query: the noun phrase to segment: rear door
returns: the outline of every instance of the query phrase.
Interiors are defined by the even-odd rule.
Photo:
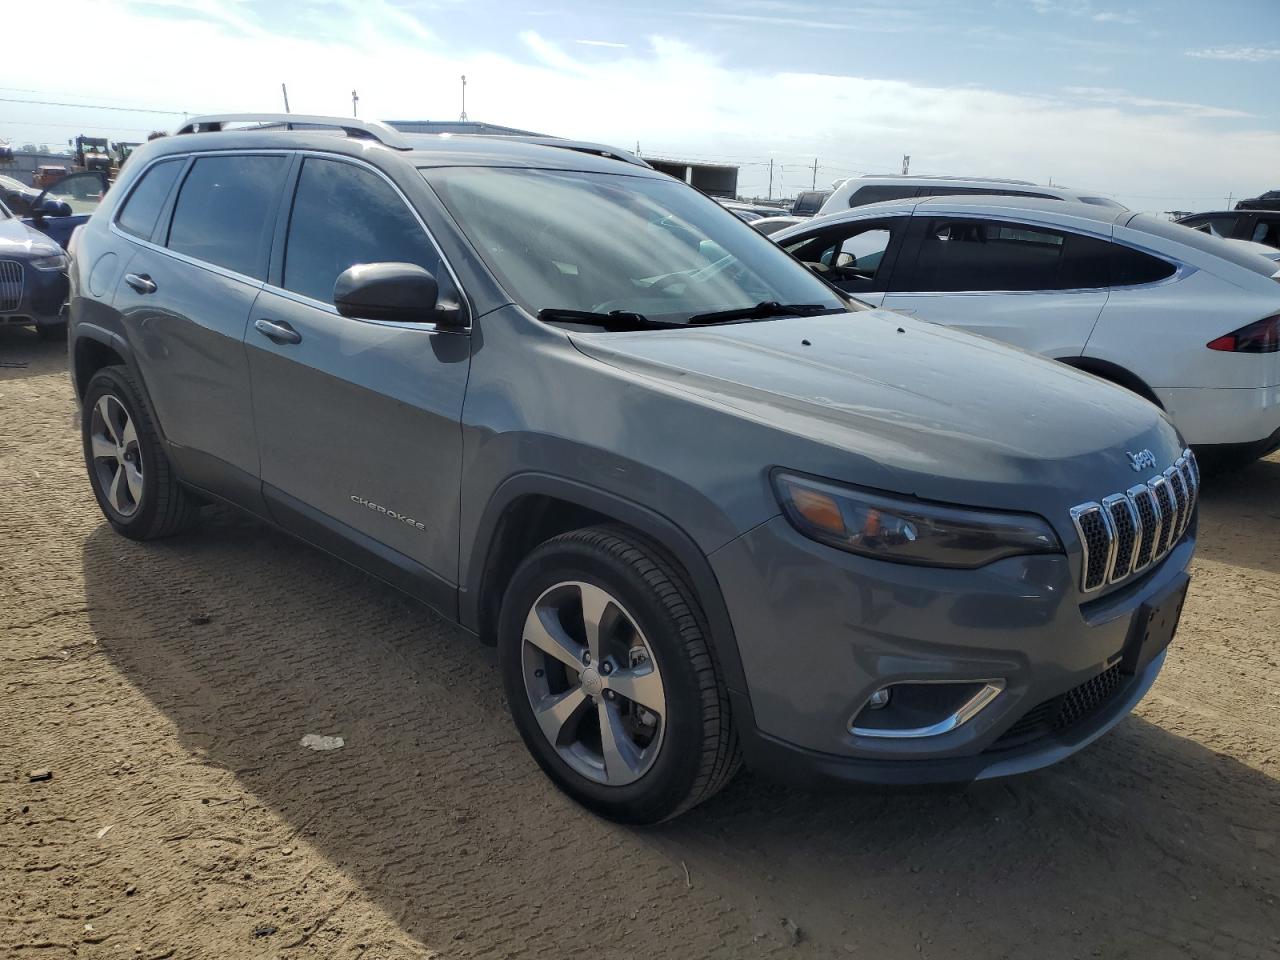
[[[1074,232],[1012,221],[955,216],[916,216],[912,221],[910,238],[883,304],[933,322],[959,327],[1053,357],[1080,355],[1108,297],[1107,241]]]
[[[245,340],[252,377],[254,417],[260,446],[263,492],[277,521],[305,538],[355,562],[425,600],[449,616],[455,616],[461,462],[461,414],[470,360],[470,335],[428,323],[401,323],[353,319],[339,315],[333,303],[334,282],[345,269],[360,263],[403,262],[420,265],[437,276],[443,298],[457,298],[458,291],[422,221],[392,182],[375,168],[347,158],[307,155],[297,171],[287,220],[282,223],[272,281],[255,304]]]
[[[905,236],[909,218],[905,213],[897,216],[861,220],[834,225],[807,235],[805,239],[786,241],[784,248],[834,285],[868,303],[878,305],[882,300]]]
[[[147,167],[125,200],[112,227],[129,239],[133,253],[123,268],[114,303],[125,326],[150,397],[180,474],[191,483],[259,510],[257,449],[249,391],[249,375],[243,342],[249,311],[266,277],[276,214],[291,158],[286,152],[198,155],[194,158],[165,158]]]

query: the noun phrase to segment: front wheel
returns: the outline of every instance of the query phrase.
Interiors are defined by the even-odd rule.
[[[518,567],[505,596],[499,623],[499,650],[506,693],[517,728],[540,767],[568,795],[599,814],[625,823],[652,823],[673,817],[716,793],[736,773],[740,760],[723,681],[708,642],[702,610],[673,563],[656,546],[626,530],[603,527],[573,531],[542,544]]]

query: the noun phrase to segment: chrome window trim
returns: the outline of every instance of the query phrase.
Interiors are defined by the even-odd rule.
[[[349,321],[399,329],[469,335],[475,311],[453,267],[423,219],[403,191],[382,171],[367,161],[314,149],[262,148],[238,148],[174,153],[155,158],[145,166],[112,216],[108,229],[113,235],[179,261],[278,295],[304,305],[316,307],[341,317],[334,305],[316,300],[272,284],[187,255],[136,236],[118,226],[117,220],[137,184],[153,166],[166,160],[178,158],[199,158],[207,156],[292,155],[342,161],[372,171],[389,185],[409,210],[427,237],[458,291],[468,315],[468,323],[464,328],[437,324],[432,322],[412,323],[372,320],[342,317]],[[289,196],[287,207],[291,217],[293,197]],[[276,216],[284,215],[284,203]],[[286,222],[286,254],[288,227]]]
[[[899,739],[935,737],[951,732],[969,721],[992,703],[1005,688],[1005,679],[995,678],[982,680],[906,680],[884,685],[888,687],[919,684],[984,684],[981,688],[951,714],[936,723],[922,727],[894,729],[858,727],[854,725],[856,719],[870,702],[870,698],[856,710],[849,722],[849,732],[857,736],[884,739]]]

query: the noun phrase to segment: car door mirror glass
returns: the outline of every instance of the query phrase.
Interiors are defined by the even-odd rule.
[[[456,303],[441,300],[438,282],[432,273],[418,265],[406,263],[378,263],[353,265],[338,276],[334,290],[334,303],[341,315],[355,319],[416,323],[432,323],[457,326],[462,324],[462,311]]]

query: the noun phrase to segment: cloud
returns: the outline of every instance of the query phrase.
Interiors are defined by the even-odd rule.
[[[1280,47],[1224,46],[1185,51],[1185,56],[1202,59],[1250,62],[1262,62],[1280,59]]]
[[[592,39],[575,39],[574,43],[587,46],[611,48],[627,48],[629,45],[625,43]]]
[[[347,115],[352,87],[360,89],[360,116],[400,119],[456,118],[461,74],[467,74],[467,112],[476,119],[559,135],[643,148],[656,154],[727,159],[740,163],[742,190],[764,192],[770,156],[775,159],[775,189],[790,193],[811,183],[813,158],[819,158],[819,183],[853,172],[893,170],[910,153],[914,172],[1006,176],[1071,183],[1121,197],[1169,194],[1169,201],[1146,204],[1154,209],[1192,205],[1191,198],[1268,188],[1280,150],[1280,134],[1272,124],[1239,115],[1225,123],[1221,107],[1144,98],[1128,91],[1095,86],[1044,96],[853,75],[854,63],[835,74],[818,74],[798,65],[748,63],[670,36],[641,37],[606,57],[569,41],[557,44],[544,32],[447,35],[442,21],[419,4],[417,28],[384,17],[390,0],[301,0],[289,10],[290,24],[267,26],[251,13],[259,7],[227,0],[209,6],[171,5],[162,16],[116,0],[62,0],[59,9],[58,57],[67,64],[96,64],[103,49],[143,49],[147,56],[116,58],[107,79],[85,71],[65,73],[58,85],[90,102],[93,92],[150,108],[198,112],[279,110],[281,81],[287,81],[292,108],[298,112]],[[114,127],[150,124],[149,116],[11,104],[6,111],[7,130],[15,136],[52,142],[86,131],[137,140]],[[14,76],[44,76],[47,54],[31,45],[17,45],[6,54]],[[313,29],[314,18],[334,21],[323,33]],[[210,30],[210,15],[224,18]]]
[[[1133,107],[1145,110],[1176,112],[1204,119],[1247,118],[1254,115],[1232,108],[1222,108],[1190,102],[1167,100],[1137,96],[1123,90],[1112,88],[1077,86],[1064,87],[1064,92],[1074,97],[1099,103]]]
[[[1098,23],[1113,23],[1125,25],[1137,24],[1141,20],[1136,12],[1128,9],[1122,10],[1098,9],[1091,0],[1027,0],[1036,13],[1043,15],[1058,15],[1079,18],[1086,18]]]

